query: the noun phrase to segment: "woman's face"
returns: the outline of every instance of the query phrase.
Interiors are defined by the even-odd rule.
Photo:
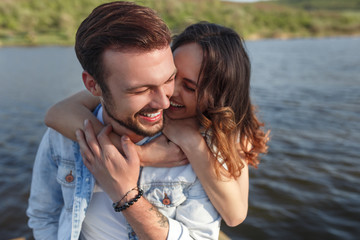
[[[172,119],[181,119],[188,118],[196,116],[196,96],[195,92],[197,88],[198,84],[198,78],[203,58],[202,53],[202,49],[198,44],[194,43],[189,43],[179,47],[173,52],[174,60],[177,70],[175,81],[175,88],[174,93],[170,99],[170,107],[166,111],[166,115]]]

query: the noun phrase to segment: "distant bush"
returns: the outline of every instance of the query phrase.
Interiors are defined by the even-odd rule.
[[[148,6],[156,10],[169,26],[174,33],[178,33],[190,24],[203,20],[218,23],[233,28],[247,39],[282,37],[298,37],[360,34],[360,12],[348,9],[360,9],[360,0],[349,0],[345,1],[339,0],[283,0],[250,4],[227,2],[216,0],[136,0],[137,3]],[[100,4],[109,1],[97,0],[53,0],[49,1],[37,0],[0,0],[0,45],[37,45],[41,44],[70,45],[74,43],[74,38],[77,27],[93,8]],[[322,9],[333,9],[341,3],[347,3],[344,11],[330,11]]]

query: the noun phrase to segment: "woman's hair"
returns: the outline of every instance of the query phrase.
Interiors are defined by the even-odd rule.
[[[80,25],[76,34],[75,49],[76,54],[83,69],[93,76],[104,92],[108,91],[105,81],[105,68],[102,57],[105,50],[111,48],[120,51],[136,50],[145,52],[164,48],[170,46],[171,38],[171,33],[164,21],[157,15],[155,11],[147,7],[141,6],[131,2],[121,1],[117,1],[103,4],[95,8],[92,12]]]
[[[206,22],[201,22],[188,27],[179,35],[174,37],[172,45],[173,52],[179,47],[185,44],[192,43],[196,43],[202,48],[203,54],[203,59],[198,79],[199,84],[196,91],[197,97],[197,117],[210,139],[208,142],[209,147],[217,159],[223,159],[222,163],[216,160],[213,163],[215,167],[217,176],[220,177],[220,170],[223,163],[227,165],[228,173],[233,177],[239,177],[244,166],[242,159],[252,166],[257,167],[259,160],[259,153],[265,153],[267,149],[268,133],[265,133],[262,128],[264,124],[258,120],[255,114],[255,110],[251,103],[250,96],[250,77],[251,67],[249,58],[245,50],[243,39],[232,29]]]

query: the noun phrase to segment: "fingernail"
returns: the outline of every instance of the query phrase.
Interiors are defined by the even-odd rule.
[[[84,125],[86,126],[87,125],[89,120],[87,119],[84,120]]]
[[[122,138],[123,141],[128,141],[129,139],[129,137],[125,135],[123,135]]]
[[[79,138],[80,134],[80,130],[78,128],[75,133],[77,138]]]

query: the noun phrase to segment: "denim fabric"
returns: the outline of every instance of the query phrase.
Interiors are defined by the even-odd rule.
[[[159,211],[169,219],[169,228],[168,239],[218,239],[221,218],[209,200],[200,182],[196,176],[190,164],[171,168],[160,168],[146,167],[142,169],[139,185],[144,191],[145,198],[151,203],[158,208]]]
[[[85,217],[86,211],[91,199],[95,182],[94,178],[82,162],[78,144],[66,138],[52,129],[48,129],[41,142],[35,161],[28,208],[27,213],[29,220],[28,224],[33,230],[35,239],[79,239],[82,223]],[[169,219],[169,228],[168,239],[218,239],[221,219],[219,215],[212,205],[190,165],[172,168],[156,168],[148,167],[142,168],[139,184],[144,191],[144,197]],[[129,225],[128,230],[129,239],[137,239]],[[68,181],[69,174],[73,176],[73,181]]]

